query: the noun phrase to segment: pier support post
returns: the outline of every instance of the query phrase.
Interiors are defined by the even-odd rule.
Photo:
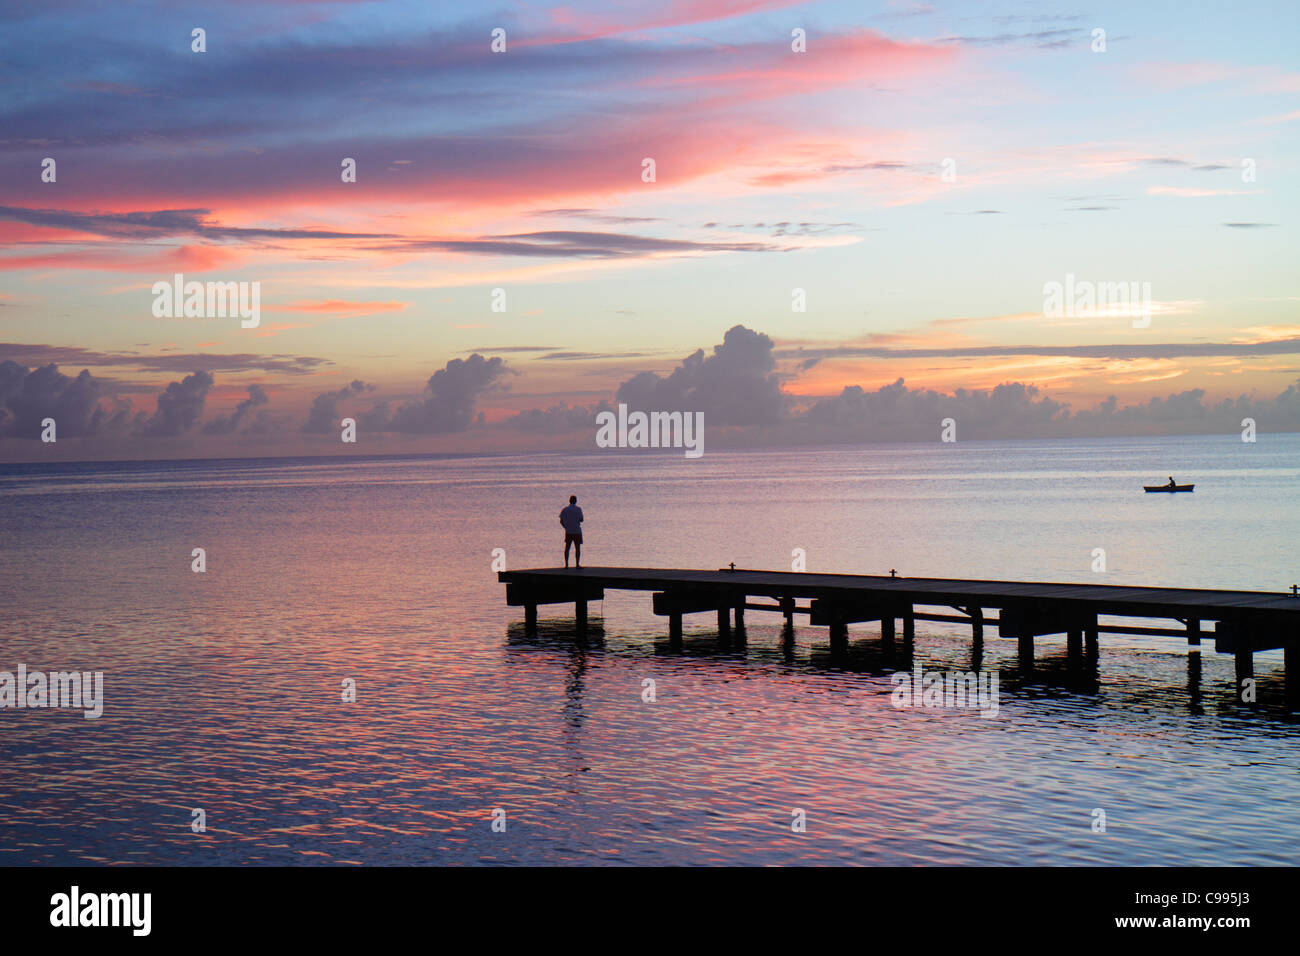
[[[1022,633],[1017,637],[1018,657],[1019,667],[1026,668],[1032,667],[1034,660],[1034,639],[1032,634],[1026,634]]]
[[[847,623],[838,619],[831,622],[829,626],[831,648],[833,653],[839,653],[847,650],[848,638],[848,630]]]
[[[743,602],[736,605],[734,611],[734,627],[738,636],[743,635],[745,629],[744,616],[745,609]]]
[[[673,612],[668,615],[669,619],[669,635],[670,645],[680,648],[682,641],[683,631],[682,620],[683,616],[681,612]]]
[[[892,616],[881,618],[881,637],[882,645],[886,653],[892,654],[895,649],[895,620]]]
[[[1095,619],[1091,623],[1084,628],[1085,646],[1085,650],[1086,658],[1090,661],[1096,661],[1099,656],[1098,628]]]
[[[1242,681],[1253,678],[1253,649],[1249,640],[1239,632],[1234,635],[1234,656],[1236,684],[1235,692],[1239,701],[1241,699],[1242,687]]]
[[[525,605],[525,632],[530,635],[535,633],[537,628],[537,611],[538,607],[536,603],[529,603]]]
[[[794,625],[793,620],[795,604],[795,599],[791,597],[783,597],[780,601],[780,606],[784,616],[784,621],[781,636],[781,643],[784,654],[788,657],[793,656],[794,644]]]
[[[1201,620],[1194,618],[1189,618],[1187,622],[1187,644],[1191,647],[1199,647],[1201,643]]]
[[[588,613],[587,602],[585,598],[580,598],[575,601],[575,623],[576,629],[579,634],[586,634],[588,626]]]
[[[1082,656],[1082,630],[1079,628],[1073,628],[1067,631],[1067,656],[1070,663],[1075,664],[1079,663]]]
[[[1289,641],[1284,648],[1284,687],[1287,707],[1290,711],[1300,709],[1300,645],[1295,641]]]
[[[718,607],[717,614],[718,628],[719,636],[725,639],[730,638],[730,608],[726,606]]]
[[[903,619],[903,641],[905,653],[911,654],[914,648],[915,626],[915,622],[913,609],[909,608]]]

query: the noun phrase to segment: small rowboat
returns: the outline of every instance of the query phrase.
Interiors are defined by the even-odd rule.
[[[1194,484],[1177,485],[1170,485],[1169,484],[1154,486],[1144,486],[1144,490],[1149,493],[1156,492],[1192,492],[1194,488]]]

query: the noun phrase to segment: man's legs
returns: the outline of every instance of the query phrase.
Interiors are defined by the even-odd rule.
[[[575,567],[581,567],[581,539],[580,537],[574,540],[575,558]]]
[[[572,539],[566,534],[564,548],[564,560],[566,569],[569,565],[569,556]]]

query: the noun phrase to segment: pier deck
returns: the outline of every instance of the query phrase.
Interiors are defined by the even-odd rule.
[[[984,626],[996,627],[1000,636],[1017,638],[1021,656],[1032,660],[1034,637],[1065,633],[1070,657],[1097,654],[1099,632],[1175,636],[1194,646],[1212,637],[1216,651],[1235,655],[1238,676],[1250,676],[1256,651],[1284,648],[1289,692],[1300,683],[1300,597],[1293,593],[1064,583],[930,578],[731,569],[707,570],[647,568],[587,567],[579,569],[551,568],[498,572],[499,581],[507,585],[507,604],[525,607],[526,626],[535,627],[538,605],[573,602],[578,630],[585,630],[587,601],[603,599],[605,589],[653,591],[653,613],[668,617],[670,640],[680,641],[683,614],[716,612],[720,634],[728,637],[733,626],[743,634],[745,609],[782,613],[789,633],[795,614],[807,614],[811,624],[829,627],[832,649],[847,642],[849,622],[879,622],[886,647],[892,647],[896,621],[902,620],[904,642],[913,641],[915,620],[969,622],[976,640],[982,640]],[[1169,619],[1180,626],[1159,627],[1098,622],[1099,616],[1141,619]],[[952,608],[959,614],[917,612],[918,607]],[[774,603],[753,603],[754,597],[771,599]]]

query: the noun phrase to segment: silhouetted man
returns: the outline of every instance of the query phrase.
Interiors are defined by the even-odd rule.
[[[565,567],[569,567],[569,555],[571,544],[575,550],[575,566],[580,568],[582,537],[582,523],[584,519],[583,512],[577,505],[577,496],[570,496],[569,505],[562,510],[559,515],[560,521],[565,531],[564,553]]]

